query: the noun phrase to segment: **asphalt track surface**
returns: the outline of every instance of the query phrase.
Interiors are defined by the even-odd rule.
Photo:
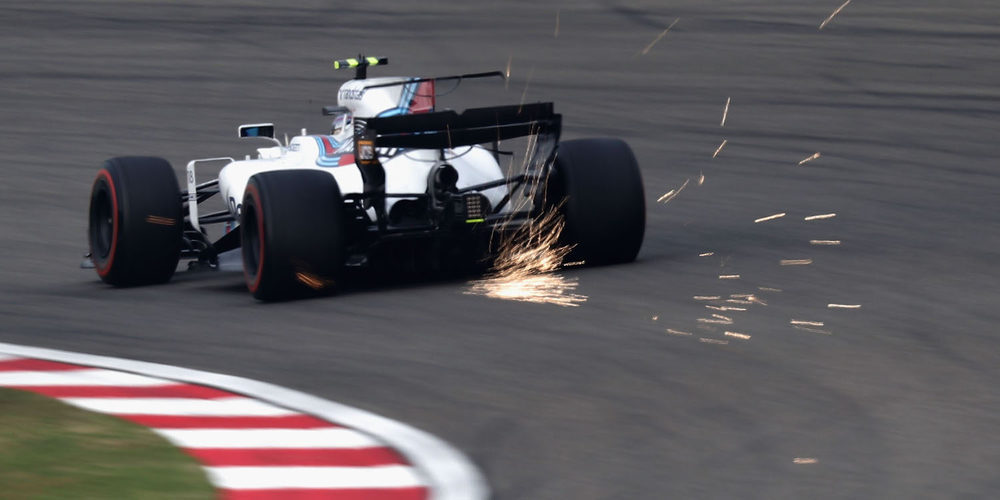
[[[0,171],[1,341],[158,362],[266,380],[382,414],[438,435],[467,453],[486,475],[497,498],[878,498],[990,497],[1000,489],[994,466],[1000,462],[998,226],[1000,4],[989,1],[853,1],[821,31],[817,27],[841,2],[684,1],[674,2],[490,2],[348,3],[300,2],[286,8],[268,2],[187,4],[176,2],[35,2],[0,6],[0,132],[4,164]],[[493,84],[491,104],[553,99],[564,116],[564,137],[619,136],[630,142],[643,168],[648,208],[647,238],[636,264],[564,271],[589,299],[576,309],[466,296],[464,280],[391,284],[293,303],[259,304],[249,298],[239,274],[180,274],[170,285],[126,290],[109,289],[77,265],[84,251],[88,188],[102,159],[119,154],[160,154],[180,170],[190,158],[250,153],[233,137],[236,123],[275,121],[280,132],[327,126],[318,109],[332,102],[343,75],[331,72],[329,61],[361,51],[391,57],[390,74],[434,75],[500,69],[511,59],[510,85]],[[768,304],[753,303],[744,311],[711,311],[692,296],[755,293]],[[823,333],[792,328],[792,320],[824,322]],[[688,179],[691,183],[669,204],[654,201]],[[731,316],[732,326],[697,322],[713,313]],[[645,54],[640,52],[678,17],[680,21]],[[805,215],[837,213],[834,219],[803,221]],[[811,265],[779,265],[783,259],[812,259]],[[838,246],[810,245],[811,239],[842,240]],[[859,304],[861,309],[828,309],[828,303]],[[777,213],[787,216],[757,224],[754,219]],[[725,125],[720,126],[726,98],[732,98]]]

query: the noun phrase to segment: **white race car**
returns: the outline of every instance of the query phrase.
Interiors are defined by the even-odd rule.
[[[284,299],[317,290],[332,291],[341,281],[345,268],[403,261],[433,265],[484,262],[497,251],[498,234],[516,230],[551,210],[557,210],[566,222],[561,241],[574,246],[573,258],[593,265],[634,261],[642,243],[645,224],[645,201],[639,168],[629,145],[618,139],[587,139],[559,142],[561,116],[553,112],[552,102],[468,109],[461,113],[435,110],[436,87],[472,78],[503,77],[499,72],[432,78],[389,77],[367,78],[367,67],[387,64],[387,59],[361,56],[335,62],[335,68],[354,68],[357,76],[340,87],[336,106],[325,106],[322,113],[333,117],[331,134],[304,134],[279,142],[270,123],[241,125],[238,136],[270,141],[274,145],[257,149],[257,157],[195,159],[186,164],[186,190],[180,190],[173,168],[165,159],[150,157],[116,157],[105,161],[92,187],[89,217],[90,261],[103,281],[119,287],[167,282],[183,257],[215,268],[222,253],[240,251],[247,287],[258,300]],[[206,162],[225,162],[216,179],[198,183],[195,169]],[[509,139],[524,142],[523,162],[514,161],[512,152],[499,149]],[[220,194],[228,208],[203,214],[200,204]],[[222,236],[213,241],[207,236],[206,225],[225,224]]]

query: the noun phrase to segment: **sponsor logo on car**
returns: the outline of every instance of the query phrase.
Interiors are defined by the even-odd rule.
[[[361,100],[364,93],[362,89],[341,89],[338,96],[340,100]]]

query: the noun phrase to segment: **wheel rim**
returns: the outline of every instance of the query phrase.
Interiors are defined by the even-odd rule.
[[[256,297],[261,299],[267,292],[266,288],[262,290],[262,281],[265,277],[265,264],[268,258],[265,241],[264,214],[261,208],[261,196],[253,179],[248,185],[245,192],[241,215],[241,240],[244,269],[244,275],[248,289]],[[267,277],[268,282],[274,278]]]
[[[257,225],[256,210],[251,205],[250,207],[244,206],[243,214],[244,218],[241,224],[241,228],[243,239],[243,246],[247,251],[243,252],[245,269],[252,278],[256,276],[260,260],[260,244]]]
[[[106,189],[102,186],[95,195],[91,211],[90,223],[91,233],[91,240],[93,256],[103,260],[107,258],[111,252],[114,233],[114,217],[111,199]]]

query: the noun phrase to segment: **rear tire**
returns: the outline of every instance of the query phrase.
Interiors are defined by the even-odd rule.
[[[244,270],[247,286],[255,298],[262,300],[283,300],[313,293],[333,291],[341,280],[346,257],[343,200],[335,179],[327,172],[312,170],[291,170],[260,173],[253,176],[247,185],[241,210],[240,228]]]
[[[558,147],[557,156],[548,180],[541,205],[548,209],[558,206],[566,222],[561,239],[562,243],[576,245],[568,260],[582,260],[587,266],[630,262],[635,260],[643,241],[645,225],[645,207],[644,190],[639,166],[631,149],[625,142],[617,139],[582,139],[561,142]]]
[[[167,282],[176,270],[181,250],[184,223],[178,183],[172,167],[165,159],[153,157],[116,157],[106,161],[99,172],[92,188],[89,215],[88,235],[91,258],[99,276],[104,282],[117,286],[129,286],[153,284]]]

